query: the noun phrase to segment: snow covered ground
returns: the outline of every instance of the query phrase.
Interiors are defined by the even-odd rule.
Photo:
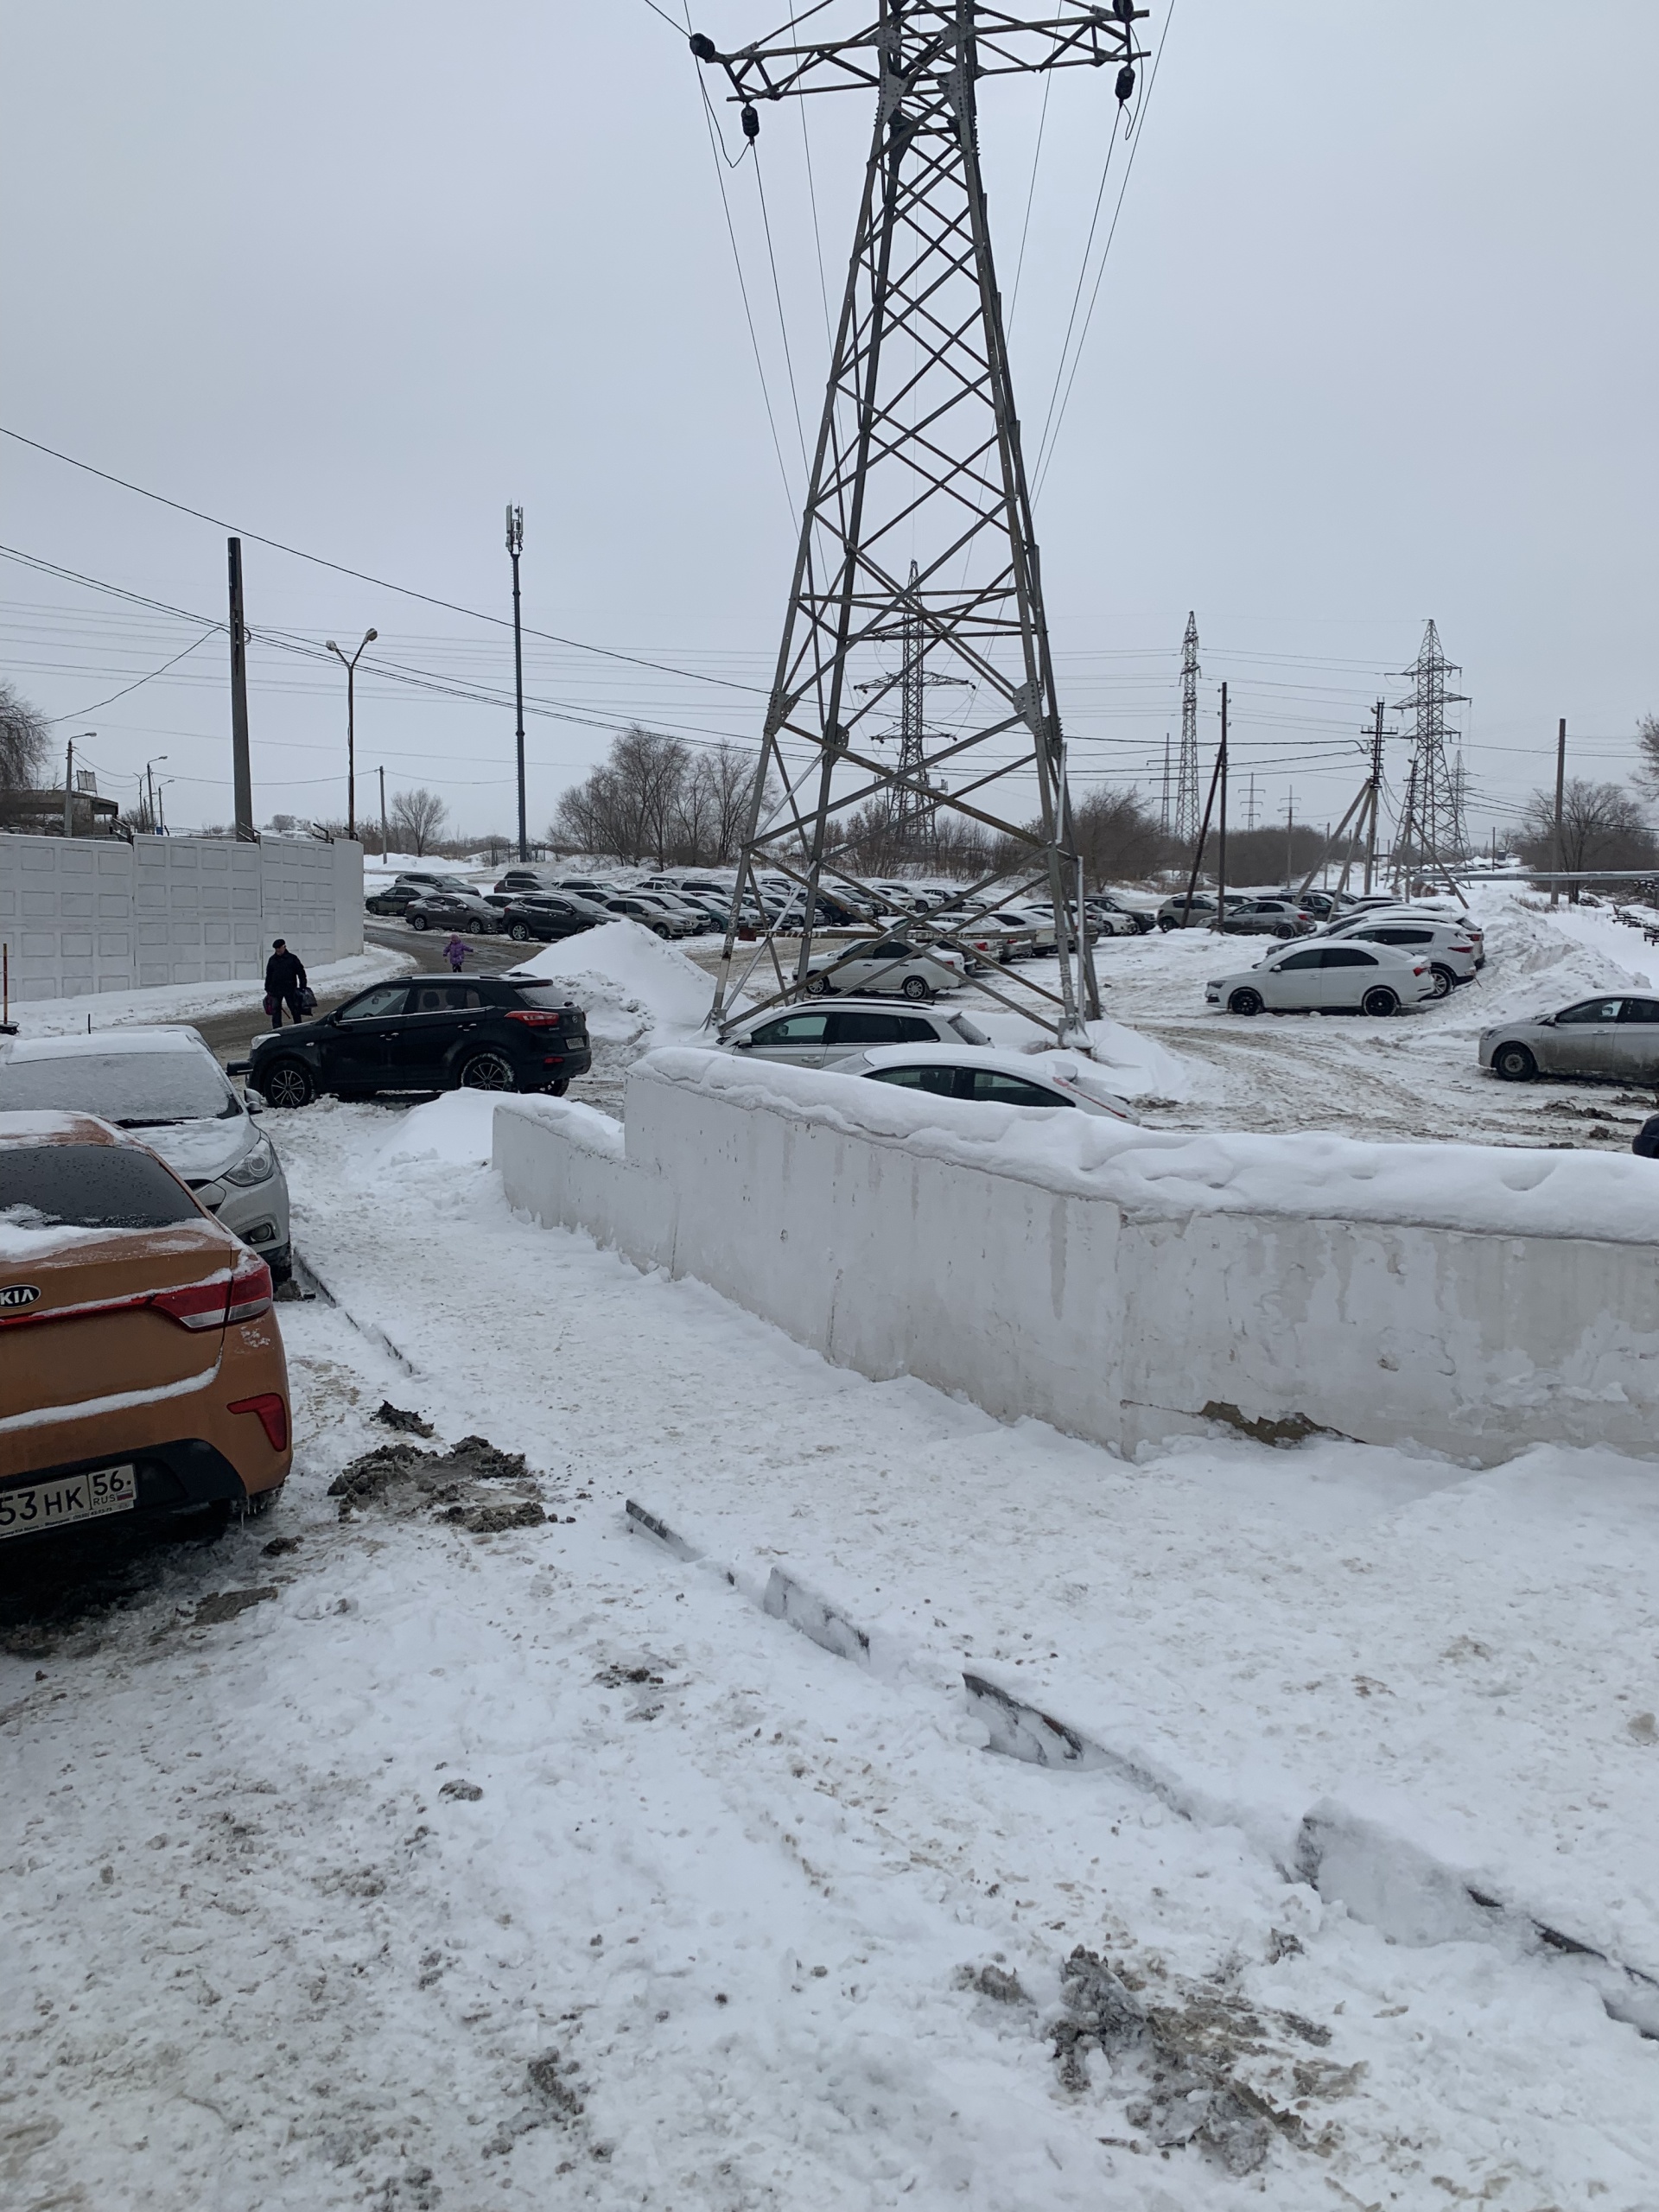
[[[0,1967],[0,2164],[8,2206],[290,2207],[983,2208],[1502,2207],[1645,2212],[1659,2200],[1659,2048],[1605,2009],[1593,1963],[1513,1931],[1423,1925],[1409,1844],[1570,1936],[1656,1973],[1655,1639],[1659,1519],[1648,1467],[1541,1452],[1491,1473],[1359,1446],[1193,1441],[1132,1465],[1029,1423],[1009,1427],[912,1382],[875,1385],[822,1361],[692,1283],[671,1283],[510,1215],[486,1160],[489,1101],[460,1095],[414,1111],[329,1104],[282,1122],[300,1247],[335,1299],[283,1308],[296,1385],[299,1464],[276,1514],[43,1618],[15,1611],[0,1660],[7,1902]],[[327,1485],[362,1452],[397,1440],[369,1419],[384,1398],[429,1418],[435,1451],[479,1432],[535,1469],[544,1521],[492,1532],[488,1482],[432,1503],[397,1485],[344,1518]],[[1119,1763],[1063,1771],[995,1755],[964,1667],[1073,1724]],[[1348,1912],[1297,1878],[1296,1821],[1323,1799],[1371,1822],[1376,1849]],[[870,1632],[869,1665],[835,1656],[762,1609],[766,1577],[781,1563]],[[626,1529],[630,1496],[702,1544],[696,1563]],[[1263,1040],[1315,1033],[1339,1057],[1356,1024],[1255,1024]],[[1149,962],[1189,960],[1180,938],[1149,945]]]

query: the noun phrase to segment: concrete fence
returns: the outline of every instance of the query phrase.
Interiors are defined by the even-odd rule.
[[[1474,1147],[1372,1146],[1332,1137],[1190,1136],[991,1106],[956,1108],[945,1128],[926,1097],[821,1072],[753,1065],[715,1052],[656,1053],[629,1073],[626,1129],[591,1109],[548,1099],[514,1099],[497,1108],[493,1153],[512,1204],[545,1223],[582,1230],[640,1264],[697,1278],[839,1363],[879,1379],[910,1373],[1010,1419],[1027,1414],[1119,1449],[1221,1421],[1270,1441],[1323,1431],[1370,1442],[1418,1445],[1489,1465],[1541,1440],[1659,1454],[1659,1178],[1641,1160]]]
[[[256,844],[197,838],[82,839],[0,836],[0,938],[9,948],[12,997],[22,1002],[164,985],[258,978],[272,938],[282,934],[308,963],[325,963],[362,950],[362,850],[356,843],[273,839]]]

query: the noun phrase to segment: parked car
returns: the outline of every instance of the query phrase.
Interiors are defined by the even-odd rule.
[[[637,920],[664,941],[684,933],[663,908],[652,906],[642,896],[601,896],[599,902],[611,918],[626,918]]]
[[[1173,894],[1160,904],[1157,912],[1157,925],[1166,931],[1182,927],[1213,928],[1217,907],[1213,894],[1197,890],[1189,899],[1185,892]],[[1230,910],[1243,903],[1242,899],[1229,893],[1228,903]]]
[[[1391,946],[1322,944],[1279,952],[1250,969],[1208,982],[1205,1000],[1238,1015],[1254,1015],[1262,1012],[1359,1012],[1378,1018],[1413,1008],[1435,994],[1427,963]]]
[[[480,894],[467,891],[435,893],[410,902],[404,911],[404,919],[412,929],[448,931],[466,934],[495,933],[500,928],[500,911]]]
[[[1287,887],[1260,894],[1283,899],[1325,922],[1352,916],[1360,903],[1353,894],[1345,892],[1313,889],[1300,892]]]
[[[592,1065],[585,1014],[566,997],[562,986],[531,976],[476,976],[452,980],[425,976],[373,985],[320,1020],[254,1038],[248,1061],[230,1065],[275,1108],[299,1108],[323,1094],[361,1097],[397,1090],[435,1091],[465,1087],[495,1091],[563,1091]]]
[[[1128,936],[1141,933],[1141,923],[1137,916],[1090,898],[1084,902],[1091,929],[1096,936]],[[1147,921],[1146,926],[1149,929],[1156,925],[1153,921]]]
[[[1450,906],[1409,906],[1391,901],[1385,908],[1370,908],[1363,915],[1351,915],[1345,919],[1420,919],[1433,925],[1452,928],[1471,944],[1477,970],[1486,965],[1484,929],[1465,912]]]
[[[1089,894],[1086,903],[1091,910],[1128,918],[1133,931],[1141,933],[1151,932],[1158,925],[1160,906],[1155,899],[1139,900],[1132,895],[1112,892]],[[1124,934],[1128,932],[1120,931],[1114,933]]]
[[[470,893],[470,887],[462,880],[453,875],[423,872],[399,874],[390,886],[365,897],[365,910],[381,916],[402,916],[412,902],[441,893]]]
[[[737,1026],[724,1039],[725,1049],[795,1065],[828,1066],[854,1053],[882,1046],[936,1044],[989,1049],[990,1039],[964,1014],[918,1005],[896,1008],[889,1001],[838,999],[832,1007],[772,1009]]]
[[[1476,980],[1476,950],[1473,939],[1456,925],[1386,911],[1342,919],[1325,933],[1329,939],[1382,944],[1406,950],[1427,962],[1436,986],[1433,995],[1437,999],[1448,996],[1456,986]]]
[[[545,893],[554,887],[556,872],[547,868],[524,865],[507,869],[493,887],[495,896],[510,899],[517,895]]]
[[[555,894],[520,894],[499,909],[499,928],[514,942],[551,942],[586,931],[609,918],[572,899]]]
[[[1316,926],[1315,917],[1308,911],[1287,900],[1274,898],[1258,897],[1241,899],[1236,905],[1230,902],[1229,910],[1221,925],[1224,934],[1259,934],[1286,938],[1311,933]]]
[[[1647,1084],[1659,1083],[1659,1001],[1645,995],[1616,995],[1579,1001],[1555,1013],[1494,1027],[1482,1033],[1478,1050],[1479,1065],[1508,1081],[1532,1080],[1541,1074],[1589,1077]]]
[[[269,1265],[207,1210],[156,1152],[133,1136],[85,1115],[0,1114],[0,1540],[35,1541],[126,1515],[159,1522],[185,1513],[215,1522],[269,1501],[287,1478],[290,1462],[289,1386]]]
[[[1060,1054],[1027,1055],[963,1050],[960,1044],[929,1047],[905,1046],[874,1048],[836,1063],[835,1072],[959,1101],[1047,1109],[1074,1109],[1098,1116],[1135,1125],[1139,1119],[1092,1067]]]
[[[0,1039],[0,1112],[56,1111],[88,1115],[142,1136],[205,1205],[266,1262],[277,1282],[291,1274],[289,1199],[277,1153],[198,1033],[191,1027],[156,1026],[50,1038]]]
[[[891,937],[844,949],[832,949],[811,957],[804,988],[817,996],[838,992],[899,995],[918,1001],[929,1000],[940,991],[958,988],[965,979],[965,962],[961,953],[940,949],[917,950],[902,938]]]

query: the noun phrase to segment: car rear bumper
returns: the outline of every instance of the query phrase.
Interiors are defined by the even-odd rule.
[[[276,1484],[251,1492],[230,1459],[207,1440],[192,1438],[146,1445],[124,1455],[110,1452],[0,1480],[0,1558],[16,1555],[12,1548],[35,1540],[69,1537],[92,1528],[130,1527],[220,1503],[245,1511],[255,1497],[267,1499]],[[20,1527],[19,1510],[27,1502],[37,1516],[41,1509],[39,1494],[47,1485],[61,1484],[67,1496],[72,1493],[76,1478],[117,1464],[130,1464],[135,1467],[137,1499],[129,1510],[60,1522],[44,1518]]]

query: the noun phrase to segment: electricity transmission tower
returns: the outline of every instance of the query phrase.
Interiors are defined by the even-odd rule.
[[[1448,760],[1446,740],[1457,740],[1460,734],[1446,727],[1446,709],[1450,703],[1466,702],[1466,696],[1447,690],[1447,678],[1461,672],[1444,656],[1434,620],[1429,620],[1417,659],[1403,674],[1413,681],[1413,691],[1396,703],[1396,710],[1413,714],[1407,798],[1399,833],[1396,872],[1427,864],[1443,875],[1465,854],[1467,842],[1461,755]]]
[[[1198,747],[1198,681],[1201,672],[1198,658],[1198,640],[1194,612],[1190,612],[1182,647],[1182,724],[1177,779],[1174,835],[1179,843],[1195,842],[1199,832],[1200,802]]]
[[[726,54],[699,33],[690,41],[696,60],[723,73],[747,138],[759,137],[760,103],[849,88],[874,101],[874,128],[728,931],[710,1020],[723,1025],[747,978],[769,958],[770,1004],[835,982],[810,965],[819,887],[885,910],[857,868],[860,823],[900,804],[953,816],[982,840],[975,892],[1001,906],[1039,892],[1063,914],[1082,892],[1033,518],[980,168],[977,88],[984,78],[1111,65],[1120,105],[1135,88],[1135,0],[1052,0],[1041,17],[1024,18],[977,0],[880,0],[874,20],[851,14],[851,0],[831,0],[768,38]],[[912,720],[913,744],[896,765],[880,756],[874,721],[883,686],[860,693],[859,672],[909,620],[932,662],[974,689],[970,709],[953,732],[931,733]],[[1085,932],[1077,930],[1083,990],[1062,929],[1055,988],[1000,969],[986,988],[1068,1043],[1086,1043],[1083,1020],[1099,1011]],[[804,895],[801,938],[786,957],[767,924],[742,976],[732,973],[744,894],[760,870],[783,875]],[[949,912],[906,924],[912,938],[968,950]],[[831,34],[844,7],[854,28]]]
[[[898,674],[866,680],[856,686],[860,692],[899,690],[899,759],[890,809],[893,841],[903,857],[924,858],[924,833],[936,804],[926,765],[925,704],[926,690],[941,685],[970,688],[969,679],[928,671],[925,664],[929,638],[917,596],[918,563],[912,560],[898,637],[902,662]]]

